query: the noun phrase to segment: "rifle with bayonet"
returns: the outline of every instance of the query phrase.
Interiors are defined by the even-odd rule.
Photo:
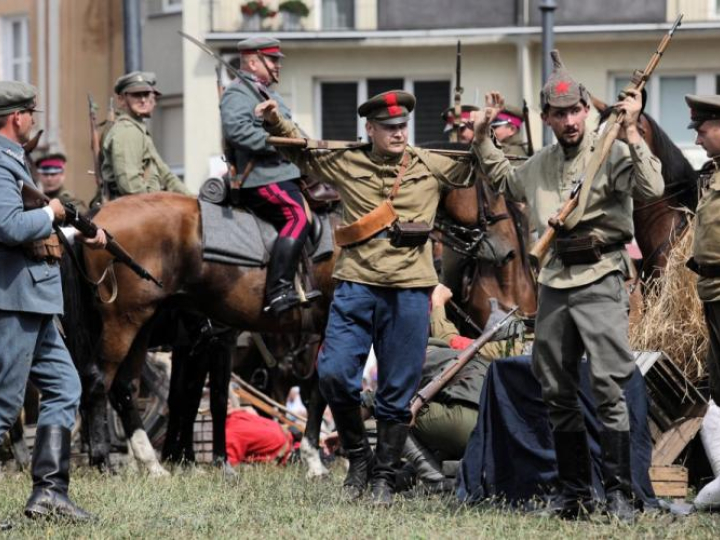
[[[456,82],[454,90],[454,94],[453,105],[454,109],[453,120],[453,129],[450,138],[450,142],[460,142],[460,137],[459,135],[462,123],[462,99],[463,89],[461,85],[461,42],[459,39],[457,43],[456,62]]]
[[[321,140],[306,138],[300,138],[272,136],[268,136],[266,140],[268,144],[277,147],[287,146],[300,148],[306,150],[314,150],[318,149],[327,150],[339,150],[359,148],[368,145],[368,142],[358,141],[325,140]],[[472,157],[472,152],[464,150],[459,150],[428,148],[423,147],[422,150],[450,157],[463,158],[468,158]],[[506,156],[509,160],[516,161],[523,161],[528,158],[520,156]]]
[[[164,284],[133,259],[129,253],[119,244],[109,232],[105,230],[107,241],[105,249],[118,261],[126,265],[141,278],[155,283],[158,287],[162,288]],[[72,226],[87,238],[95,238],[99,227],[82,215],[73,204],[62,202],[66,215],[65,224]],[[21,193],[24,209],[29,210],[44,207],[50,203],[50,198],[35,188],[23,182],[21,188]]]
[[[519,308],[515,305],[507,314],[504,318],[485,331],[474,341],[466,348],[460,352],[457,358],[447,365],[443,371],[436,376],[427,384],[415,394],[411,402],[410,406],[413,422],[417,414],[424,405],[433,399],[433,397],[445,387],[455,376],[477,353],[484,345],[491,341],[494,336],[505,326],[511,322],[511,318]]]
[[[606,125],[584,173],[577,179],[568,199],[558,213],[551,217],[548,221],[548,227],[530,251],[530,257],[534,264],[539,267],[555,239],[560,229],[571,230],[583,215],[573,214],[583,196],[587,197],[594,178],[610,153],[614,142],[619,134],[625,115],[623,110],[614,110],[608,118]],[[662,40],[643,71],[636,70],[627,89],[634,89],[641,92],[647,81],[658,65],[676,30],[680,26],[683,14],[680,14]]]
[[[110,200],[109,191],[102,177],[100,160],[101,146],[101,138],[98,131],[97,114],[97,106],[90,93],[87,94],[89,111],[90,135],[90,146],[92,155],[93,169],[93,173],[95,178],[96,188],[96,193],[93,199],[93,204],[103,204]]]

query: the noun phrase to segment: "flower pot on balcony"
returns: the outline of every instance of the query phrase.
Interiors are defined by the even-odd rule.
[[[299,14],[283,11],[282,14],[282,22],[281,27],[283,31],[298,31],[302,30],[301,19],[302,18]]]
[[[242,21],[242,30],[250,32],[256,32],[261,30],[262,19],[259,14],[251,14],[253,15],[243,16]]]

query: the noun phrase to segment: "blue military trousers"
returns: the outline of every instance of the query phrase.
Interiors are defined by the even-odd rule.
[[[372,344],[377,358],[378,384],[375,400],[375,416],[378,420],[407,423],[410,419],[409,404],[419,385],[429,332],[429,303],[430,287],[404,289],[373,286],[341,280],[335,289],[324,341],[318,360],[318,370],[321,391],[333,411],[338,411],[359,406],[363,369]]]
[[[23,405],[26,386],[29,379],[40,392],[41,398],[38,426],[50,425],[73,428],[81,393],[81,387],[78,374],[51,316],[32,313],[0,311],[0,439],[16,420]]]

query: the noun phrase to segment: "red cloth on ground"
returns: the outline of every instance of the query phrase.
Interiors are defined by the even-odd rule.
[[[285,463],[290,455],[293,444],[293,439],[290,433],[282,429],[280,425],[274,421],[243,410],[236,410],[229,414],[226,421],[226,448],[228,460],[232,466],[242,462],[268,462],[276,459],[279,463]]]
[[[450,339],[449,344],[452,349],[462,350],[470,346],[473,342],[473,340],[464,336],[456,335]]]

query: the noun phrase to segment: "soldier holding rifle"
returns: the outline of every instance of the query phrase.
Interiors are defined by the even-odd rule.
[[[65,210],[60,200],[53,198],[46,207],[29,210],[23,207],[21,185],[35,186],[27,167],[22,145],[29,140],[36,110],[36,89],[22,82],[0,82],[0,439],[14,422],[21,410],[27,381],[33,381],[42,395],[32,462],[33,491],[24,512],[30,518],[57,515],[76,520],[85,520],[91,517],[68,498],[71,429],[74,425],[81,389],[78,374],[52,318],[64,312],[59,265],[60,251],[57,236],[52,234],[54,223],[64,220]],[[103,230],[99,230],[94,239],[87,239],[80,234],[75,237],[92,247],[104,247],[106,240]]]
[[[467,157],[460,161],[409,146],[407,121],[415,105],[415,97],[398,89],[375,96],[359,107],[358,114],[367,120],[366,129],[371,143],[341,150],[305,150],[289,147],[279,149],[281,153],[299,166],[301,170],[338,187],[343,203],[343,227],[336,229],[336,241],[342,248],[335,267],[334,277],[340,281],[336,287],[323,347],[318,360],[320,387],[331,408],[342,444],[349,456],[350,468],[344,483],[344,491],[348,499],[360,499],[370,479],[374,503],[387,505],[392,503],[395,472],[408,432],[410,418],[409,403],[419,383],[428,335],[430,291],[438,283],[428,239],[443,185],[465,187],[474,181],[473,165]],[[378,444],[374,458],[366,437],[360,411],[361,373],[372,343],[378,359],[379,377],[375,411],[378,422]],[[285,118],[276,101],[269,100],[256,107],[256,113],[264,117],[266,129],[274,136],[301,137],[294,124]]]
[[[659,161],[652,154],[638,132],[637,122],[642,107],[639,91],[628,90],[624,99],[614,106],[625,113],[621,126],[627,143],[614,141],[609,156],[596,176],[588,179],[593,185],[582,216],[574,230],[559,233],[549,257],[539,274],[540,289],[533,355],[533,371],[541,383],[544,401],[548,405],[558,463],[560,493],[548,506],[551,513],[571,520],[593,510],[590,459],[586,429],[578,400],[578,365],[583,354],[587,354],[598,415],[604,427],[601,436],[607,512],[625,520],[633,520],[630,456],[629,423],[623,388],[633,372],[634,364],[628,341],[628,297],[623,281],[632,275],[633,267],[624,245],[633,237],[632,198],[649,199],[661,196],[664,188]],[[487,96],[485,109],[478,113],[475,127],[479,144],[480,167],[493,185],[511,199],[527,203],[541,233],[548,225],[548,219],[557,212],[586,168],[597,142],[597,137],[585,127],[589,109],[589,96],[584,86],[573,79],[562,64],[557,51],[553,51],[554,70],[541,92],[542,119],[554,132],[557,143],[542,149],[518,168],[514,168],[492,141],[489,133],[491,125],[505,105],[502,96],[494,92]]]

